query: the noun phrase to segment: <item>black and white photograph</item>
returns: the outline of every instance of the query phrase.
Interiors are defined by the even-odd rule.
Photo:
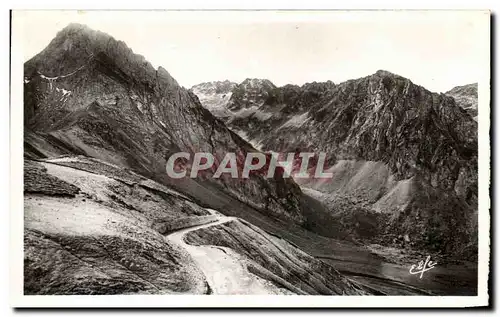
[[[19,306],[120,306],[156,307],[237,306],[315,307],[414,306],[455,307],[487,305],[490,248],[490,160],[490,11],[128,11],[13,10],[11,20],[11,132],[15,168],[19,173],[17,195],[12,188],[11,229],[16,295]]]

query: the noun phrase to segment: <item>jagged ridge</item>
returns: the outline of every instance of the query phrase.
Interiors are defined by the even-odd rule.
[[[424,244],[438,248],[456,249],[459,244],[453,240],[468,241],[471,230],[468,225],[475,222],[473,210],[477,209],[477,124],[467,112],[457,105],[457,101],[447,95],[433,93],[403,77],[381,70],[369,76],[335,85],[331,82],[306,84],[301,87],[293,85],[270,89],[268,84],[262,86],[254,85],[247,95],[244,90],[233,94],[227,106],[244,103],[254,105],[251,110],[235,112],[226,121],[228,126],[262,149],[279,152],[302,151],[325,152],[329,155],[328,164],[333,167],[334,177],[331,181],[309,182],[304,185],[329,193],[346,195],[379,212],[393,213],[394,217],[387,230],[411,235],[424,240]],[[453,90],[474,94],[474,87]],[[456,220],[449,226],[448,215],[455,215]],[[433,236],[439,236],[439,242],[431,241]],[[257,96],[254,100],[247,96]]]
[[[245,152],[254,150],[251,146],[240,140],[204,108],[193,93],[183,88],[161,67],[156,70],[141,56],[135,54],[123,43],[106,34],[75,23],[60,31],[47,48],[25,64],[25,110],[26,142],[33,151],[29,155],[40,153],[45,156],[73,153],[97,157],[138,171],[161,182],[173,183],[166,177],[165,168],[166,159],[174,152],[211,152],[221,160],[226,152]],[[300,189],[289,180],[266,180],[259,176],[243,181],[229,179],[196,180],[210,192],[223,191],[270,215],[299,222],[303,220],[299,210]],[[192,180],[184,180],[173,184],[210,203],[210,198],[205,190],[194,185]],[[197,192],[194,187],[204,192]]]

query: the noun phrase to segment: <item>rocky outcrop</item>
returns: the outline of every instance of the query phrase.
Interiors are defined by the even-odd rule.
[[[64,154],[75,154],[95,157],[120,166],[130,168],[157,181],[181,187],[187,192],[193,187],[185,184],[193,180],[174,181],[168,178],[165,171],[166,161],[174,152],[210,152],[220,161],[227,152],[247,153],[255,150],[250,145],[226,128],[224,124],[203,108],[194,94],[180,86],[166,70],[160,67],[156,70],[142,56],[134,54],[125,44],[104,33],[92,30],[83,25],[73,24],[60,31],[45,49],[25,64],[25,143],[29,157],[48,157]],[[224,191],[269,215],[300,223],[302,219],[299,209],[300,188],[290,180],[267,180],[258,175],[253,175],[249,180],[242,181],[229,178],[223,179],[204,178],[195,180],[212,191]],[[191,191],[188,195],[206,195]]]
[[[454,87],[454,88],[447,92],[445,94],[454,98],[457,104],[464,109],[477,121],[478,111],[478,85],[479,84],[476,83],[467,85]]]

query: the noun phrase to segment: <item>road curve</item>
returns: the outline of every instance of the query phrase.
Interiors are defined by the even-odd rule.
[[[204,274],[211,289],[213,294],[227,295],[234,294],[293,294],[287,290],[277,287],[272,283],[253,274],[248,271],[245,264],[248,260],[239,255],[228,248],[204,245],[198,246],[187,244],[184,240],[186,234],[193,231],[221,224],[232,221],[238,221],[238,218],[225,216],[211,209],[206,209],[213,215],[217,216],[217,221],[180,230],[165,236],[171,242],[185,249],[191,256],[197,265]]]

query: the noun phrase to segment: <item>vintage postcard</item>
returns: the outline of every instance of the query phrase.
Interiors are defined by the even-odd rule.
[[[11,23],[11,160],[12,164],[11,253],[11,305],[18,307],[467,307],[488,305],[490,178],[490,11],[13,11]]]

